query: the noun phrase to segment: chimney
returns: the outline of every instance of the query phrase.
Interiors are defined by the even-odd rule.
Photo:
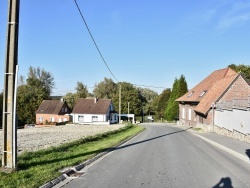
[[[98,97],[95,98],[95,104],[98,100]]]

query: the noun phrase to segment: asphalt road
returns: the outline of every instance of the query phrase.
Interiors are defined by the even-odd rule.
[[[206,142],[188,131],[178,127],[169,125],[149,124],[144,124],[147,130],[133,139],[126,143],[110,154],[90,167],[85,169],[85,174],[77,178],[68,183],[64,187],[78,188],[82,187],[87,188],[127,188],[150,187],[154,188],[169,187],[190,187],[194,188],[207,187],[222,188],[233,187],[250,187],[250,165],[232,155]]]

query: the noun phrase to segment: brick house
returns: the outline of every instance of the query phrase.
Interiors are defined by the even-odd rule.
[[[90,98],[86,98],[84,99],[79,99],[77,100],[72,112],[71,115],[73,119],[73,123],[86,124],[105,124],[109,125],[110,124],[116,123],[118,122],[117,113],[115,110],[113,105],[111,99],[106,99]]]
[[[192,126],[203,125],[214,125],[215,119],[214,119],[216,111],[216,105],[224,101],[231,101],[234,99],[242,100],[247,99],[250,94],[250,90],[249,83],[241,74],[237,74],[235,71],[228,67],[223,69],[217,70],[212,73],[184,95],[177,99],[176,101],[179,102],[179,123]]]
[[[41,125],[43,125],[50,122],[64,122],[69,121],[71,120],[70,116],[71,110],[68,106],[66,102],[67,101],[59,100],[43,100],[41,104],[37,110],[36,111],[36,124]]]

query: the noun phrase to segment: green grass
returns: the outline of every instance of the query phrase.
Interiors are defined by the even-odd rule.
[[[198,131],[202,131],[202,128],[193,128],[193,130]]]
[[[8,174],[0,172],[0,187],[16,188],[17,187],[21,188],[38,187],[56,178],[62,173],[58,172],[64,168],[73,166],[83,162],[108,149],[117,145],[123,141],[134,135],[135,135],[144,130],[144,128],[139,126],[129,125],[125,127],[118,130],[85,138],[69,143],[56,147],[52,147],[48,149],[41,150],[34,152],[28,152],[21,154],[18,158],[18,171]]]

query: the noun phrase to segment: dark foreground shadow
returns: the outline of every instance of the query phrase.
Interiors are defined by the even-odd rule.
[[[150,141],[161,138],[162,137],[168,136],[174,134],[187,131],[187,130],[193,128],[191,127],[183,130],[182,130],[169,133],[165,134],[155,137],[144,140],[138,142],[134,142],[134,143],[121,146],[114,148],[114,150],[118,150],[121,149],[135,145]]]
[[[246,153],[245,151],[246,154],[249,158],[250,160],[250,149],[246,149]]]
[[[211,188],[233,188],[231,180],[229,177],[225,177],[227,178],[221,178],[220,182]]]

